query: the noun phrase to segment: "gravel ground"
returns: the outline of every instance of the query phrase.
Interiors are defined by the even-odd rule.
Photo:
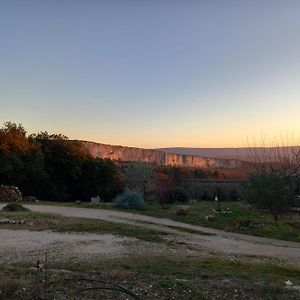
[[[19,261],[23,260],[28,261],[36,260],[39,258],[44,259],[45,253],[47,253],[51,259],[59,260],[77,258],[101,257],[101,256],[112,257],[126,254],[127,250],[125,243],[134,239],[117,237],[109,234],[79,234],[59,233],[48,231],[42,231],[14,230],[2,229],[0,232],[0,238],[1,242],[0,249],[0,258],[1,262],[6,262]]]
[[[24,205],[34,212],[54,213],[69,217],[79,217],[97,219],[123,223],[133,224],[139,226],[154,228],[172,233],[173,234],[166,237],[171,240],[183,245],[177,249],[170,249],[175,253],[179,251],[187,253],[212,253],[222,254],[226,256],[234,255],[239,256],[248,256],[274,259],[284,263],[296,266],[300,266],[300,243],[291,242],[227,232],[219,230],[177,222],[171,220],[152,217],[136,214],[103,209],[95,209],[57,206],[35,205]],[[3,261],[5,253],[5,259],[18,259],[25,250],[30,258],[49,249],[59,257],[65,255],[83,257],[123,255],[130,253],[158,253],[165,250],[166,245],[148,244],[144,242],[137,243],[136,239],[128,238],[122,238],[107,234],[83,234],[44,232],[39,232],[20,230],[0,230],[0,255]],[[199,230],[199,234],[183,233],[167,226],[173,226],[195,230]],[[214,235],[202,235],[201,232],[208,233]],[[7,256],[8,250],[11,255]]]

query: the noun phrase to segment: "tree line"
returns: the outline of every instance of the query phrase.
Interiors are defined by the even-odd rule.
[[[35,134],[27,135],[26,131],[22,125],[10,122],[6,122],[0,130],[0,184],[18,186],[24,195],[37,197],[37,199],[63,201],[88,200],[91,196],[100,195],[103,200],[108,201],[112,200],[123,188],[122,177],[118,168],[112,161],[107,159],[93,158],[83,147],[82,143],[75,141],[70,141],[66,136],[59,134],[50,134],[46,132],[42,132]]]

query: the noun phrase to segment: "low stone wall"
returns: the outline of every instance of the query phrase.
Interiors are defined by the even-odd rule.
[[[178,183],[170,180],[161,180],[155,184],[160,187],[160,189],[164,188],[167,190],[173,186],[180,186],[187,190],[192,200],[214,201],[217,195],[220,201],[236,201],[240,199],[240,188],[241,181],[237,180],[199,179],[192,179],[190,180],[184,180]],[[153,192],[155,192],[155,188],[153,188]]]
[[[240,181],[236,180],[226,180],[204,179],[195,180],[186,180],[181,184],[189,193],[192,198],[198,200],[213,200],[217,194],[221,201],[222,200],[233,200],[231,201],[237,200],[240,196]]]

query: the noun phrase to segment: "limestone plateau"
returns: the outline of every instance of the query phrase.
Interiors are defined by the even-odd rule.
[[[236,159],[228,159],[208,158],[200,156],[194,155],[185,155],[165,152],[157,150],[122,146],[111,145],[86,141],[81,141],[90,154],[94,157],[103,158],[107,158],[111,159],[115,161],[130,162],[142,161],[151,164],[161,166],[179,166],[201,168],[227,168],[232,169],[241,167],[241,161]]]

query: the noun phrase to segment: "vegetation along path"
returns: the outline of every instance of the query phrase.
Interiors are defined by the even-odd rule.
[[[216,253],[229,256],[234,255],[247,257],[268,258],[275,259],[284,263],[300,266],[300,243],[279,240],[227,232],[215,229],[187,224],[167,219],[151,217],[133,213],[102,209],[83,208],[43,205],[24,205],[34,212],[59,214],[68,217],[75,217],[102,220],[119,223],[129,224],[141,227],[154,229],[160,232],[165,232],[170,233],[164,238],[182,245],[186,245],[190,249],[197,251],[201,250],[210,253]],[[0,205],[1,210],[3,205]]]

